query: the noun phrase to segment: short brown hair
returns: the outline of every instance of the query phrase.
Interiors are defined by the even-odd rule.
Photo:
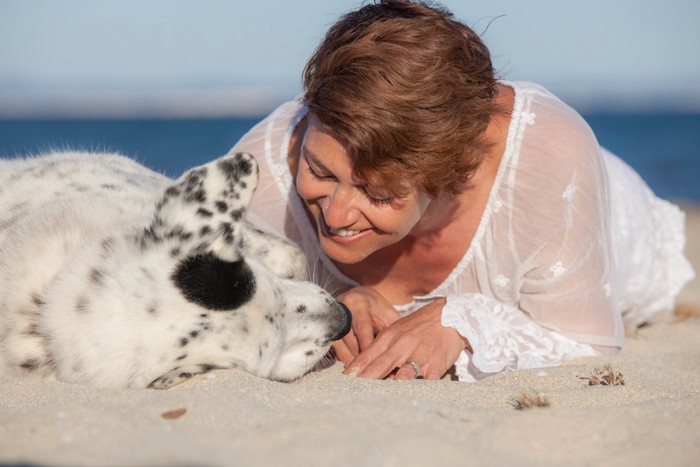
[[[473,30],[457,20],[444,8],[423,2],[383,0],[344,15],[329,30],[304,70],[304,102],[311,113],[345,140],[351,152],[354,172],[370,183],[379,181],[398,196],[415,184],[433,197],[444,192],[456,195],[479,166],[490,143],[482,137],[495,108],[496,80],[488,49]]]

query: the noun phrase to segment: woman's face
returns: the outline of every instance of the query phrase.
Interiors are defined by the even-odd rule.
[[[321,246],[326,254],[335,261],[345,264],[357,263],[377,251],[395,243],[407,236],[420,221],[430,202],[430,198],[426,193],[414,189],[401,198],[394,197],[381,186],[371,185],[353,175],[348,152],[342,141],[335,133],[311,115],[308,118],[308,126],[303,140],[296,180],[297,191],[306,204],[315,222]]]

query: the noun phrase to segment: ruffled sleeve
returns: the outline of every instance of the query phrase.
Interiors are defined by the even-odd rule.
[[[470,382],[505,370],[528,369],[559,365],[564,360],[578,357],[599,355],[597,351],[590,345],[580,343],[561,334],[547,329],[537,324],[519,309],[499,302],[482,294],[475,293],[449,296],[443,309],[441,323],[445,326],[454,328],[469,341],[474,353],[463,352],[455,364],[456,373],[460,381]]]

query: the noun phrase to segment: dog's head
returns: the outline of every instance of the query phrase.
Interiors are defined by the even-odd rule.
[[[351,318],[347,309],[319,287],[305,281],[307,268],[301,251],[291,244],[253,228],[244,221],[245,214],[258,182],[258,168],[255,160],[250,154],[236,153],[189,171],[166,191],[158,205],[153,223],[142,235],[144,244],[176,238],[171,254],[178,259],[169,279],[182,300],[188,304],[197,319],[182,350],[191,345],[193,358],[184,357],[180,363],[219,366],[238,366],[256,375],[278,380],[293,380],[308,372],[327,352],[331,343],[348,333]],[[207,333],[208,337],[196,342],[199,336]]]

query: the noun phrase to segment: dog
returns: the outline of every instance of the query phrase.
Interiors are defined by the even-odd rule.
[[[72,383],[113,388],[168,388],[213,369],[238,368],[267,379],[291,382],[309,372],[327,353],[332,342],[343,337],[351,327],[351,316],[347,308],[315,284],[307,282],[307,266],[302,252],[294,244],[257,229],[244,219],[258,181],[258,166],[252,154],[232,153],[189,171],[174,181],[120,154],[65,151],[20,159],[0,160],[0,374],[31,374]]]

